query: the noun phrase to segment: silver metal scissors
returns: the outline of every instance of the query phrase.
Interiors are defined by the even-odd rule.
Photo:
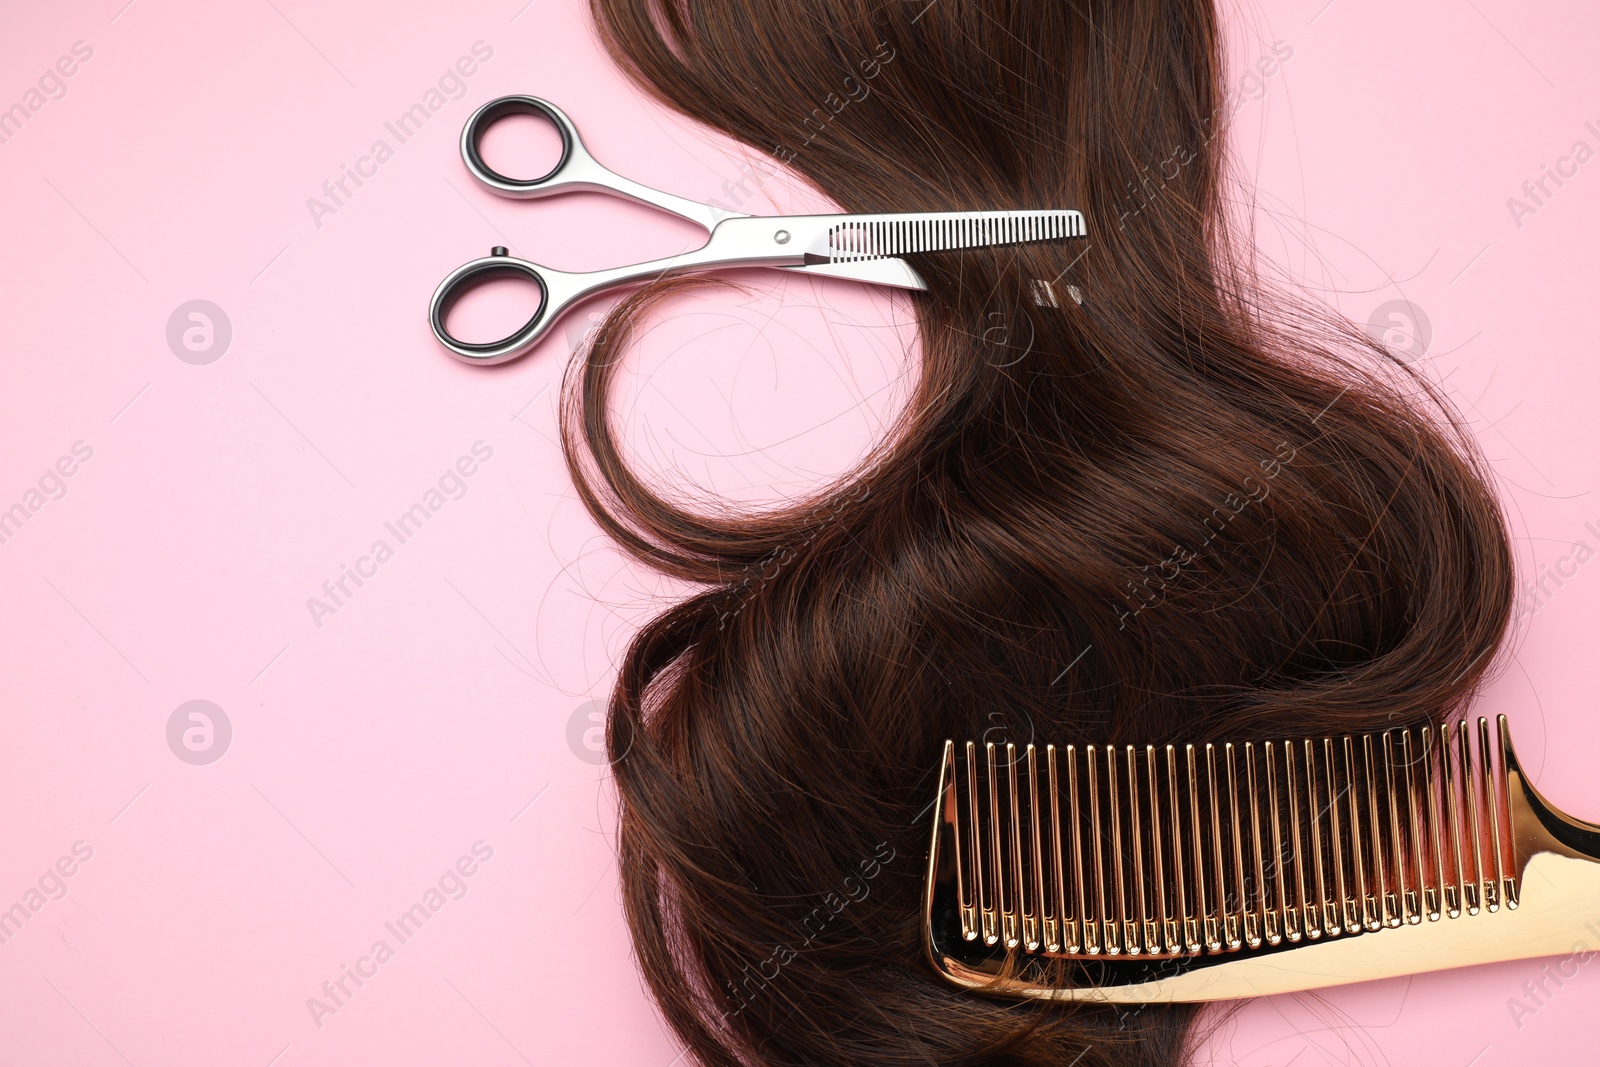
[[[1076,210],[1023,210],[888,214],[751,216],[722,210],[643,185],[605,168],[586,151],[575,125],[555,104],[532,96],[507,96],[485,103],[467,120],[459,142],[464,163],[477,181],[501,196],[526,200],[576,191],[602,192],[670,212],[709,231],[703,247],[670,257],[585,273],[562,272],[511,256],[503,245],[455,270],[437,287],[430,302],[429,321],[439,343],[464,362],[483,365],[501,364],[527,353],[573,305],[593,295],[674,273],[762,266],[908,289],[925,289],[927,285],[901,254],[1085,237],[1084,217]],[[530,319],[508,337],[487,343],[464,342],[449,333],[445,320],[456,301],[477,284],[506,276],[534,283],[542,301]],[[563,154],[549,173],[533,179],[514,179],[496,172],[484,160],[479,147],[486,129],[504,117],[531,114],[552,122],[561,138]]]

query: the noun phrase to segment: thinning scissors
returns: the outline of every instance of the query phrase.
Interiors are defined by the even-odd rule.
[[[730,212],[643,185],[607,169],[588,153],[572,121],[553,103],[531,96],[507,96],[487,102],[468,119],[459,142],[464,163],[477,181],[501,196],[525,200],[578,191],[603,192],[672,213],[709,231],[703,247],[670,257],[585,273],[562,272],[510,256],[505,246],[494,246],[489,256],[466,263],[447,276],[432,295],[429,320],[438,342],[464,362],[483,365],[501,364],[527,353],[574,304],[593,295],[671,273],[765,266],[907,289],[926,289],[926,284],[900,254],[1085,237],[1084,217],[1076,210],[1020,210],[858,215],[754,216]],[[540,305],[527,322],[505,339],[482,343],[462,341],[449,333],[445,320],[456,301],[473,287],[491,279],[509,277],[532,282],[539,291]],[[484,161],[479,145],[489,126],[503,118],[524,113],[550,120],[561,137],[562,153],[552,170],[536,179],[514,179],[496,172]]]

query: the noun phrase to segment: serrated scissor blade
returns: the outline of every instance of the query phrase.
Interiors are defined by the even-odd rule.
[[[829,218],[812,216],[805,247],[808,254],[836,264],[901,256],[912,253],[1010,245],[1085,237],[1087,232],[1082,214],[1075,210],[1009,210],[1001,211],[844,215]]]

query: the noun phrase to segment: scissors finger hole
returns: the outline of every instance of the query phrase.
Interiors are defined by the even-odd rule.
[[[562,168],[572,151],[570,136],[549,105],[533,97],[506,97],[488,104],[470,120],[463,143],[469,165],[494,182],[515,188],[533,188],[554,178]]]
[[[484,132],[479,142],[479,151],[487,166],[495,173],[515,181],[541,181],[553,175],[561,167],[564,147],[559,129],[550,120],[531,114],[512,114],[498,121]]]
[[[542,315],[548,296],[544,284],[537,275],[511,266],[488,266],[461,278],[440,301],[435,322],[452,341],[466,349],[493,349],[533,326]]]

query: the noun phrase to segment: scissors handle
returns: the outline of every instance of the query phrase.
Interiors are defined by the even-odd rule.
[[[554,318],[550,313],[553,305],[550,288],[545,279],[546,268],[512,257],[504,246],[494,246],[489,256],[462,265],[444,279],[434,293],[429,305],[429,321],[436,339],[458,358],[469,363],[489,366],[507,361],[533,345]],[[449,333],[446,323],[450,311],[467,292],[485,282],[508,278],[533,283],[539,291],[539,304],[530,318],[508,337],[498,341],[481,343],[464,341]]]
[[[489,256],[461,265],[441,282],[430,302],[429,321],[437,340],[459,359],[470,364],[493,365],[509,361],[529,351],[572,306],[594,294],[686,271],[754,266],[791,267],[803,264],[808,257],[803,242],[791,239],[790,229],[797,229],[806,219],[742,217],[723,221],[704,247],[675,256],[591,272],[573,273],[558,271],[511,256],[503,245],[494,247]],[[449,333],[446,322],[450,310],[465,293],[483,282],[500,277],[532,282],[539,289],[540,305],[531,317],[510,335],[498,341],[479,343],[462,341]]]
[[[673,213],[710,231],[719,220],[736,214],[640,184],[606,168],[587,151],[573,121],[554,104],[534,96],[514,95],[493,99],[476,110],[463,127],[460,144],[463,161],[476,180],[495,193],[511,198],[530,199],[570,192],[587,191],[610,194]],[[513,115],[537,115],[552,123],[561,137],[562,153],[554,167],[546,174],[532,179],[516,179],[496,172],[483,158],[480,146],[484,134],[495,122]]]

